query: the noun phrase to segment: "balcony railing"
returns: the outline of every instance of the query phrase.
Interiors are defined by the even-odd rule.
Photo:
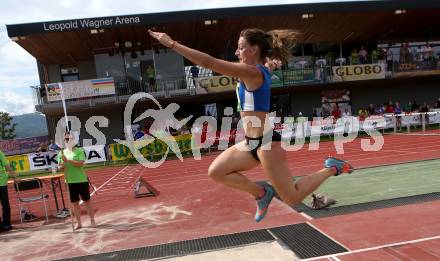
[[[190,75],[179,78],[175,78],[157,79],[152,82],[147,79],[142,80],[127,78],[114,78],[115,88],[115,94],[111,95],[71,99],[65,101],[71,105],[94,107],[101,104],[124,103],[128,100],[131,95],[138,92],[146,92],[151,94],[157,98],[196,95],[197,79]],[[300,68],[272,71],[272,87],[277,88],[297,85],[314,84],[323,84],[334,81],[332,66],[326,65],[319,66],[305,66]],[[440,69],[437,60],[430,60],[411,63],[403,63],[395,62],[383,65],[386,71],[386,77],[391,77],[396,76],[402,72],[414,72]],[[32,86],[34,102],[37,107],[37,110],[41,110],[42,106],[58,108],[62,104],[58,101],[48,101],[45,91],[45,86]],[[198,78],[213,77],[213,72],[198,74]],[[341,66],[338,64],[333,64],[333,66]],[[345,66],[349,66],[349,64],[341,64]]]

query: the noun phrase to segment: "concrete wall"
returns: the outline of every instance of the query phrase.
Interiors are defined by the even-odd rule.
[[[123,58],[120,53],[110,57],[108,54],[99,54],[95,55],[95,63],[97,76],[98,78],[107,77],[107,74],[114,77],[125,77],[124,60],[124,56],[128,75],[139,80],[138,78],[141,74],[141,70],[139,61],[149,61],[153,62],[153,57],[155,61],[157,77],[168,78],[182,78],[184,75],[184,61],[182,56],[171,50],[169,50],[165,53],[162,48],[159,53],[154,53],[150,50],[145,51],[143,56],[140,52],[136,52],[137,56],[135,59],[131,58],[131,52],[125,53]]]
[[[97,77],[96,71],[95,64],[94,60],[91,60],[87,61],[82,61],[78,62],[78,68],[79,72],[80,80],[83,80],[96,79]]]
[[[96,79],[97,75],[95,66],[95,62],[93,60],[90,60],[86,61],[80,61],[77,63],[79,74],[80,80]],[[51,64],[47,66],[49,78],[49,82],[52,83],[57,82],[61,82],[61,78],[60,65],[56,64]]]
[[[112,76],[116,78],[124,78],[125,76],[124,62],[122,57],[119,55],[110,56],[107,54],[99,54],[95,55],[95,66],[96,70],[97,78],[101,78],[105,77]]]
[[[47,66],[49,79],[49,83],[61,82],[61,75],[60,66],[57,64],[51,64]]]

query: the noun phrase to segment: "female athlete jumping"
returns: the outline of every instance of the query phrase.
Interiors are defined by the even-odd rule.
[[[267,213],[268,207],[274,195],[274,188],[285,203],[291,206],[301,203],[303,199],[317,189],[321,183],[331,176],[352,171],[352,166],[345,161],[330,157],[325,160],[323,169],[313,174],[306,176],[294,183],[285,157],[287,152],[281,147],[281,135],[271,129],[263,128],[270,109],[271,87],[271,76],[267,67],[271,67],[272,61],[279,60],[285,62],[290,53],[290,49],[296,40],[296,33],[289,30],[276,30],[265,32],[259,29],[245,29],[240,34],[236,54],[240,63],[230,62],[215,58],[207,54],[185,46],[173,40],[166,34],[149,30],[149,34],[163,45],[172,49],[194,63],[224,75],[241,78],[237,93],[237,97],[245,131],[246,140],[235,145],[222,152],[212,163],[208,171],[209,176],[215,181],[232,188],[247,192],[255,197],[257,201],[257,210],[255,216],[257,222],[261,221]],[[251,181],[239,172],[255,168],[260,162],[272,185],[259,185]],[[261,149],[265,145],[270,145],[271,149]],[[261,124],[256,123],[253,119],[258,119]],[[271,139],[270,144],[266,141]]]

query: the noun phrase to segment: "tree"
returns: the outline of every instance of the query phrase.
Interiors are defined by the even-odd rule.
[[[15,131],[16,123],[12,123],[12,117],[6,112],[0,112],[0,140],[4,140],[13,139],[16,137]]]

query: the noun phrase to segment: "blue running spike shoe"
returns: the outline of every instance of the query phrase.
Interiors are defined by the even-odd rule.
[[[337,159],[333,157],[328,157],[325,162],[324,166],[326,167],[324,168],[333,168],[333,166],[336,170],[336,172],[335,176],[337,176],[343,173],[351,173],[353,172],[353,168],[351,164],[350,164],[346,161]]]
[[[274,196],[274,190],[272,186],[268,184],[263,185],[263,187],[265,190],[265,194],[261,199],[257,200],[257,210],[255,216],[255,220],[256,222],[260,222],[265,216],[267,214],[269,205],[272,200]]]

